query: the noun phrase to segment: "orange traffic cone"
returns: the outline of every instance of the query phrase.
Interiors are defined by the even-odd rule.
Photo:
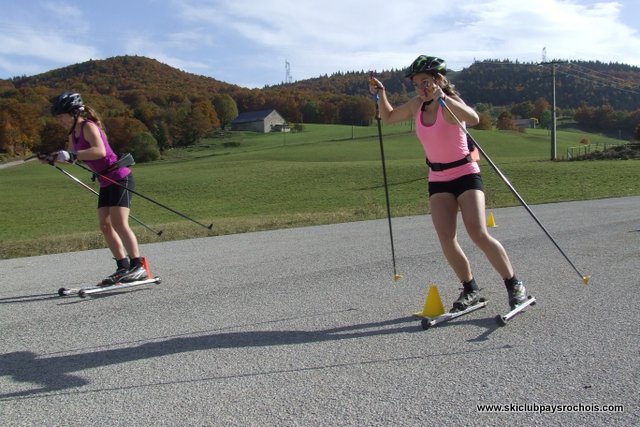
[[[153,278],[149,264],[146,257],[142,257],[142,264],[145,269],[147,273],[147,277],[150,279]]]

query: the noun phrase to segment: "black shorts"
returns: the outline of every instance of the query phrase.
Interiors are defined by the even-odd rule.
[[[484,191],[484,185],[480,174],[469,174],[453,180],[452,181],[438,182],[429,182],[428,186],[429,196],[431,196],[437,193],[451,193],[457,198],[464,192],[468,190],[475,189],[482,191]]]
[[[117,207],[115,206],[131,208],[131,200],[133,193],[122,187],[122,186],[135,191],[135,185],[132,173],[131,174],[121,180],[116,182],[121,185],[113,184],[106,187],[101,187],[99,193],[98,208],[107,207]]]

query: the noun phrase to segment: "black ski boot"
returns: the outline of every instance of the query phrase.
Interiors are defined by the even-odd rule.
[[[116,260],[117,270],[112,274],[106,278],[102,280],[103,281],[97,285],[101,287],[111,286],[121,282],[122,277],[126,275],[130,269],[130,263],[128,258],[122,258],[124,259]]]
[[[449,313],[452,313],[462,311],[476,304],[480,301],[480,289],[467,290],[463,289],[460,294],[457,300],[453,302],[453,306]]]
[[[130,270],[126,271],[124,275],[119,279],[123,283],[133,282],[135,281],[146,280],[148,277],[147,272],[145,268],[141,263],[137,265],[133,266]]]
[[[98,285],[99,286],[103,287],[115,285],[117,283],[121,282],[122,277],[123,277],[127,274],[128,270],[127,268],[122,267],[118,267],[116,271],[112,274],[106,278],[101,281]]]

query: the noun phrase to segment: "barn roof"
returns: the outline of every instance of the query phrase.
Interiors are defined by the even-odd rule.
[[[255,111],[251,112],[247,112],[239,114],[232,122],[232,124],[246,123],[260,121],[264,120],[268,116],[276,110],[272,109],[269,109],[267,110]]]

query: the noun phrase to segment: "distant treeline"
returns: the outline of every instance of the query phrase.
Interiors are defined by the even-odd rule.
[[[25,76],[0,81],[0,152],[13,154],[57,148],[65,144],[67,129],[61,129],[49,114],[51,100],[62,91],[76,91],[102,115],[113,145],[119,151],[133,152],[140,161],[155,159],[162,150],[175,146],[190,145],[222,128],[226,128],[238,113],[276,108],[290,123],[309,123],[371,125],[375,112],[375,106],[368,91],[368,71],[337,73],[297,82],[250,89],[182,71],[145,57],[121,56],[103,60],[93,60],[29,77]],[[637,136],[640,123],[640,68],[626,65],[576,61],[551,63],[544,65],[495,60],[478,62],[458,72],[449,72],[448,76],[468,103],[477,107],[493,125],[506,114],[514,118],[536,117],[543,126],[549,121],[553,90],[553,72],[555,68],[556,102],[559,116],[573,117],[579,125],[597,131],[623,130],[625,134]],[[413,88],[401,69],[375,73],[383,82],[393,105],[413,97]]]

